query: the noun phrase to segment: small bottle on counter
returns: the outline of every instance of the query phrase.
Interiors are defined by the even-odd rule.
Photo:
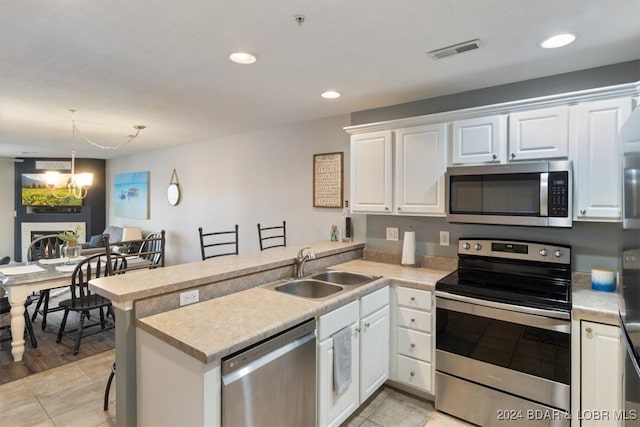
[[[350,216],[349,209],[348,200],[345,200],[345,205],[343,209],[342,230],[342,242],[352,242],[353,236],[353,229],[352,220]]]

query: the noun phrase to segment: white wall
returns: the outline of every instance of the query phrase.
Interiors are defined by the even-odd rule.
[[[14,197],[15,193],[14,176],[14,161],[10,159],[0,159],[0,257],[8,255],[13,259],[14,249],[14,229],[15,225],[14,208]]]
[[[107,161],[107,224],[136,226],[147,232],[163,229],[167,230],[167,264],[174,264],[201,260],[197,227],[202,226],[207,231],[231,230],[235,223],[239,224],[240,254],[259,251],[256,223],[276,226],[283,220],[287,220],[287,240],[289,246],[320,240],[328,240],[332,224],[340,225],[341,209],[312,208],[313,154],[344,151],[344,175],[345,199],[349,194],[349,137],[342,128],[349,125],[349,116],[345,115],[283,127],[230,136],[201,143],[166,149]],[[144,220],[116,217],[112,201],[114,176],[119,173],[150,171],[150,219]],[[166,200],[166,190],[175,167],[182,193],[180,204],[171,207]],[[365,217],[355,218],[356,239],[365,240]]]

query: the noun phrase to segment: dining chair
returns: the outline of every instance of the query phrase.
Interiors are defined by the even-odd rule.
[[[70,286],[71,298],[60,302],[59,306],[65,310],[56,341],[59,344],[66,332],[66,326],[69,313],[74,312],[81,314],[77,329],[69,332],[75,332],[73,355],[78,354],[81,340],[85,328],[96,326],[101,326],[100,332],[105,330],[108,322],[105,317],[105,309],[115,318],[110,300],[100,295],[91,292],[88,286],[90,280],[109,275],[118,274],[126,270],[127,264],[126,258],[119,254],[113,254],[109,258],[105,253],[93,255],[79,262],[72,273]],[[91,310],[99,310],[100,320],[89,324],[84,323],[90,315]]]
[[[281,226],[261,227],[260,223],[257,224],[259,239],[260,249],[261,251],[267,249],[277,247],[286,247],[286,221],[283,221]]]
[[[239,251],[238,234],[238,224],[236,224],[234,230],[204,233],[202,227],[198,227],[202,260],[210,258],[231,255],[238,255]],[[233,250],[225,249],[228,251],[219,252],[216,250],[223,246],[229,246],[233,244]],[[227,241],[228,235],[233,235],[232,240]]]
[[[53,259],[62,257],[62,248],[64,241],[56,234],[48,234],[35,239],[31,242],[27,250],[27,262],[34,262],[43,259]],[[49,305],[51,288],[39,292],[38,300],[30,321],[35,322],[38,314],[42,315],[41,327],[43,331],[47,324],[47,317],[48,313],[55,312],[63,309],[59,307],[50,308]],[[62,287],[52,289],[59,289],[64,287]]]

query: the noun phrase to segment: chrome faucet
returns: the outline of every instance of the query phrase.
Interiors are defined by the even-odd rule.
[[[296,277],[304,277],[304,267],[307,261],[317,258],[313,252],[309,252],[304,254],[305,249],[311,249],[311,247],[305,247],[300,249],[297,255],[296,260]]]

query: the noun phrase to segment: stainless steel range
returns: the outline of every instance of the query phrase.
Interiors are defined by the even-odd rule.
[[[458,241],[458,269],[436,283],[436,409],[482,426],[509,425],[568,426],[570,409],[570,366],[571,250],[569,246],[535,242],[463,238]]]

